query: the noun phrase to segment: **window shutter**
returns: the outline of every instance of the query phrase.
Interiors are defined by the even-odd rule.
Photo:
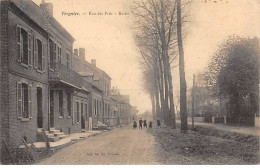
[[[32,64],[32,37],[30,33],[28,33],[28,65],[31,66]]]
[[[22,85],[19,81],[17,84],[17,116],[18,118],[22,117]]]
[[[28,113],[29,117],[32,117],[32,87],[31,83],[28,87]]]
[[[17,61],[21,62],[21,29],[17,24],[16,29],[16,33],[17,47]]]
[[[38,64],[38,51],[37,38],[34,37],[34,68],[36,68],[37,70]]]
[[[45,60],[46,62],[46,47],[45,43],[43,43],[42,54],[42,69],[44,73],[46,69],[45,63],[46,64]]]

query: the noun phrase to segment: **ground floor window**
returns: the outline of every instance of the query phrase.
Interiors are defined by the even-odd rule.
[[[17,87],[17,107],[18,117],[23,118],[29,118],[31,115],[31,108],[32,104],[31,97],[31,91],[32,85],[28,85],[27,83],[22,83],[18,82]]]
[[[76,102],[76,122],[79,122],[80,118],[79,119],[80,110],[80,106],[79,102]]]
[[[71,93],[67,93],[67,108],[68,116],[71,116]]]

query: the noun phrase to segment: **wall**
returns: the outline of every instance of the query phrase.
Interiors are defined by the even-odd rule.
[[[8,120],[9,122],[8,115],[8,87],[8,39],[7,41],[8,36],[7,31],[8,33],[8,12],[7,8],[8,2],[4,1],[0,1],[0,10],[1,14],[0,18],[1,22],[0,27],[0,78],[6,80],[0,80],[0,110],[1,108],[0,115],[0,138],[1,136],[0,145],[0,162],[3,162],[5,153],[4,148],[2,148],[3,144],[3,142],[2,138],[3,138],[7,139],[9,130],[8,125]]]

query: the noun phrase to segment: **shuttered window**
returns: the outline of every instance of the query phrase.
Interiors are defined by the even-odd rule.
[[[32,85],[27,85],[29,84],[25,83],[18,82],[17,85],[17,117],[20,118],[31,118],[32,116]]]

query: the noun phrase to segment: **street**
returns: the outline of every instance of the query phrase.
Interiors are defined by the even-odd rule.
[[[45,165],[83,165],[87,164],[92,165],[97,165],[104,164],[102,165],[117,164],[136,164],[134,165],[143,164],[157,164],[154,151],[154,145],[155,141],[153,136],[151,134],[147,133],[146,129],[140,130],[133,130],[131,126],[124,126],[126,127],[117,128],[111,131],[105,132],[97,136],[91,137],[85,140],[76,143],[70,146],[60,150],[52,156],[41,161],[36,164]]]
[[[35,164],[46,165],[118,165],[139,165],[143,164],[147,165],[156,164],[168,164],[172,165],[181,164],[256,164],[259,162],[259,137],[240,134],[213,129],[212,127],[198,127],[196,131],[190,131],[186,134],[181,134],[179,128],[173,129],[166,127],[159,128],[155,127],[153,129],[147,128],[133,130],[131,125],[117,128],[110,131],[105,132],[78,142],[68,147],[59,150],[51,156],[42,160]]]

